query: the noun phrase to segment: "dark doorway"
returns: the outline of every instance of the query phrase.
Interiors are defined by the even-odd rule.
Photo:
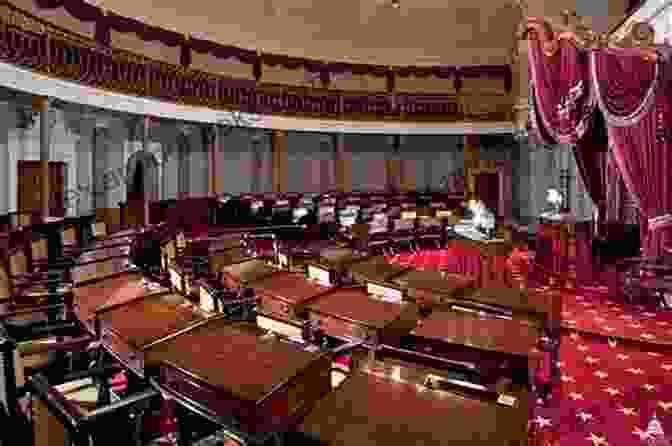
[[[142,224],[146,224],[146,203],[159,200],[159,174],[158,163],[154,155],[144,149],[133,154],[128,160],[126,174],[126,217],[124,220],[124,226]]]

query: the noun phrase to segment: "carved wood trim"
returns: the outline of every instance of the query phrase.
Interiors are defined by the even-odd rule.
[[[605,48],[638,48],[642,50],[642,56],[648,60],[655,60],[656,56],[654,44],[655,36],[655,30],[649,23],[634,21],[629,24],[621,31],[613,33],[597,32],[592,30],[584,18],[571,11],[563,11],[564,18],[563,23],[555,23],[545,18],[533,17],[528,17],[525,31],[520,35],[524,39],[537,39],[541,41],[544,48],[545,55],[550,57],[556,54],[560,46],[560,41],[568,41],[580,48],[590,49]]]

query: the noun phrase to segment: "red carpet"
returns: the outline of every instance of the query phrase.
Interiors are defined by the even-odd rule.
[[[605,288],[567,290],[563,307],[563,326],[571,331],[571,335],[563,335],[560,353],[561,385],[554,390],[552,400],[547,407],[537,406],[529,426],[535,445],[542,446],[611,446],[670,445],[665,440],[671,438],[672,430],[672,349],[661,344],[672,345],[672,311],[656,311],[639,306],[615,303],[609,300]],[[437,258],[437,255],[398,255],[388,259],[392,263],[400,263],[427,269],[439,269],[439,264],[429,266],[426,258]],[[514,273],[527,272],[527,254],[516,250],[507,263]],[[665,435],[653,434],[651,419],[655,414]]]
[[[615,303],[606,299],[602,301],[599,297],[579,291],[575,293],[567,293],[563,307],[563,320],[562,325],[565,327],[606,337],[617,337],[651,343],[672,345],[672,311],[651,310],[641,306]]]
[[[548,408],[537,407],[529,429],[545,441],[538,444],[572,446],[590,445],[601,446],[638,446],[644,444],[648,424],[655,412],[667,437],[672,433],[672,354],[646,351],[594,338],[586,339],[574,333],[563,337],[561,346],[560,359],[562,382]]]

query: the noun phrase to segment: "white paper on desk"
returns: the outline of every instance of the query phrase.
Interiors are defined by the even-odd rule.
[[[367,283],[367,293],[383,301],[393,303],[401,303],[402,299],[402,295],[401,291],[396,289],[385,287],[372,283]]]
[[[201,309],[205,312],[210,313],[215,312],[216,307],[215,304],[215,300],[211,294],[205,287],[201,286],[199,295],[200,305]]]
[[[169,271],[170,275],[170,280],[173,287],[179,291],[181,291],[181,284],[180,275],[175,270],[171,268]]]
[[[308,267],[308,278],[316,282],[320,285],[327,287],[331,287],[331,284],[329,271],[310,265]]]

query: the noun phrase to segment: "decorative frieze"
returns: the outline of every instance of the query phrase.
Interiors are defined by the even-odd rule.
[[[122,93],[156,98],[196,106],[205,106],[216,109],[238,110],[260,114],[287,114],[338,119],[371,120],[409,120],[450,122],[469,121],[507,121],[511,119],[512,104],[508,93],[487,93],[431,95],[391,94],[353,94],[341,91],[273,85],[259,85],[255,81],[228,79],[224,77],[166,63],[156,62],[123,50],[113,49],[102,49],[94,42],[78,36],[68,34],[27,15],[20,19],[22,12],[9,7],[11,19],[0,22],[0,59],[51,76]],[[438,75],[446,77],[454,76],[458,79],[476,77],[502,77],[502,67],[484,67],[447,68]],[[35,24],[40,31],[27,32],[29,22]]]

